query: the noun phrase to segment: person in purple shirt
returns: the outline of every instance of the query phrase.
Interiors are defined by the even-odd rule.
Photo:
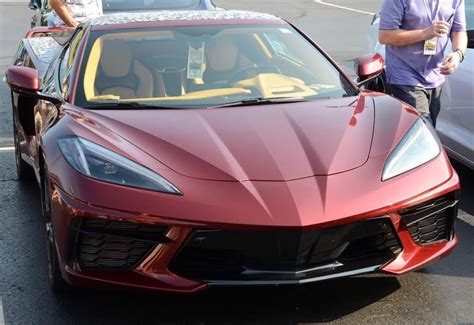
[[[379,42],[386,45],[386,70],[388,84],[393,95],[416,108],[420,113],[436,125],[436,120],[441,108],[440,98],[445,76],[452,74],[463,60],[467,45],[466,21],[464,0],[384,0],[381,12],[379,38]],[[453,50],[447,54],[449,40],[451,40]]]

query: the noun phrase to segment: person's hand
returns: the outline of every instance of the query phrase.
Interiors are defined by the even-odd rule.
[[[448,22],[440,21],[435,21],[432,26],[427,28],[424,30],[425,34],[425,40],[428,40],[437,37],[441,37],[448,34],[450,30],[450,25]]]
[[[446,75],[450,75],[454,73],[454,72],[458,67],[461,61],[461,57],[459,53],[457,52],[452,52],[445,57],[441,65],[440,70],[441,74]]]
[[[72,20],[69,22],[65,24],[69,27],[76,28],[77,28],[78,24],[79,25],[77,21],[73,20]]]

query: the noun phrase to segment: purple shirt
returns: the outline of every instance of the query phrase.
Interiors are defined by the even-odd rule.
[[[397,29],[409,30],[424,29],[431,26],[434,21],[448,21],[451,15],[455,13],[451,31],[461,32],[466,30],[466,22],[464,0],[384,0],[381,12],[380,25],[380,30],[399,30]],[[444,83],[445,78],[440,72],[439,66],[443,61],[445,54],[445,50],[449,42],[447,35],[438,39],[436,55],[428,56],[424,56],[424,42],[421,42],[406,46],[386,46],[386,61],[387,79],[390,84],[414,86],[421,86],[427,88],[436,88]]]

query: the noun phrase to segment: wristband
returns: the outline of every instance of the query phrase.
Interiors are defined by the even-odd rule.
[[[463,60],[464,62],[465,56],[462,50],[458,48],[459,49],[457,49],[454,51],[460,55],[460,61],[462,64]]]

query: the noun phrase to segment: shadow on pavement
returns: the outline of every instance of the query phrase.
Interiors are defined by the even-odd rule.
[[[459,219],[456,226],[456,231],[459,238],[459,243],[450,256],[437,263],[418,271],[421,273],[457,277],[474,278],[474,227],[467,223]]]
[[[421,273],[458,277],[474,278],[474,226],[460,219],[457,220],[456,231],[459,238],[459,242],[452,254],[440,262],[418,271]],[[461,186],[460,209],[468,213],[472,217],[474,214],[474,172],[461,164],[453,161],[453,166],[457,171],[461,181]]]
[[[457,162],[453,161],[452,164],[458,174],[461,181],[461,189],[460,208],[472,216],[474,213],[474,171],[461,164]]]
[[[162,321],[171,321],[209,323],[218,323],[231,320],[236,323],[252,323],[265,321],[274,323],[303,322],[326,322],[338,319],[346,315],[353,313],[386,297],[400,288],[400,284],[396,278],[385,276],[369,276],[349,279],[340,279],[303,287],[273,288],[229,288],[213,289],[197,294],[180,296],[170,294],[152,295],[81,291],[57,297],[56,301],[71,318],[80,323],[81,320],[102,319],[112,323],[119,322],[129,322],[140,323],[154,319]]]

